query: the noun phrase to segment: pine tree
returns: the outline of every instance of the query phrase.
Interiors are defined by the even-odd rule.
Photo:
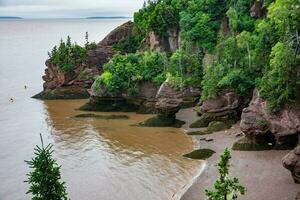
[[[61,181],[60,168],[61,168],[52,157],[53,150],[52,149],[52,145],[50,144],[44,147],[42,136],[40,136],[41,138],[42,147],[37,146],[34,150],[35,157],[29,161],[25,161],[33,171],[27,174],[28,178],[27,182],[29,183],[30,187],[27,193],[31,193],[33,195],[32,200],[68,200],[65,183]]]
[[[240,181],[236,178],[230,178],[228,174],[229,174],[229,169],[230,165],[229,162],[231,158],[231,156],[230,151],[226,148],[221,156],[221,160],[218,164],[218,169],[220,176],[216,181],[214,184],[214,190],[210,191],[211,190],[205,190],[206,195],[208,200],[236,200],[239,194],[244,195],[246,190],[239,182]]]

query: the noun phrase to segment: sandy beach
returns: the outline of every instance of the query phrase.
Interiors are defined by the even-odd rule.
[[[289,151],[269,150],[271,151],[232,151],[232,155],[230,172],[231,176],[239,178],[241,184],[245,186],[247,189],[246,195],[239,197],[240,200],[294,200],[298,192],[300,192],[300,185],[295,184],[291,176],[290,172],[283,167],[281,160]],[[239,124],[235,124],[231,129],[214,133],[209,135],[197,136],[190,136],[196,138],[199,142],[201,148],[208,148],[214,150],[216,153],[206,161],[206,167],[201,174],[184,194],[180,200],[204,200],[205,198],[204,190],[207,189],[212,188],[214,182],[218,176],[217,168],[215,166],[219,159],[219,156],[226,147],[231,148],[233,143],[239,139],[235,134],[240,132]],[[196,113],[190,108],[181,110],[177,115],[177,118],[187,122],[183,127],[184,131],[189,131],[200,130],[198,129],[189,129],[189,125],[197,119]],[[200,138],[205,138],[214,139],[211,142],[201,141]]]

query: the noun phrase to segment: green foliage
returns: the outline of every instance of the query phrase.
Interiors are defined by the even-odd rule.
[[[220,176],[216,181],[214,184],[214,190],[205,190],[206,195],[208,200],[233,200],[237,199],[238,195],[244,195],[246,191],[246,189],[240,184],[238,179],[236,178],[230,178],[229,175],[229,169],[230,165],[229,160],[230,162],[231,156],[230,151],[226,148],[221,156],[221,158],[218,164],[218,169]]]
[[[298,76],[296,76],[300,71],[300,65],[299,58],[295,58],[295,53],[292,48],[291,45],[282,43],[283,42],[278,42],[272,49],[270,63],[270,67],[266,71],[260,83],[260,95],[268,100],[268,107],[270,111],[275,112],[279,111],[280,107],[288,100],[293,97],[296,91],[298,82]]]
[[[59,46],[54,46],[50,54],[49,52],[48,54],[51,62],[56,65],[65,73],[72,71],[75,67],[75,66],[79,64],[85,59],[87,51],[88,50],[96,48],[96,44],[93,42],[94,43],[89,43],[88,39],[88,35],[86,32],[86,42],[85,47],[82,47],[76,44],[77,43],[72,44],[70,36],[68,36],[66,42],[62,40],[60,42]]]
[[[206,0],[208,1],[203,0],[199,1],[200,0],[192,0],[187,2],[187,8],[183,9],[180,13],[180,26],[183,39],[194,43],[199,45],[206,50],[211,52],[214,48],[216,44],[217,40],[217,34],[219,30],[220,26],[220,21],[224,16],[224,10],[226,9],[226,5],[225,1],[215,0]]]
[[[156,1],[148,1],[148,5],[144,6],[144,7],[134,14],[134,21],[137,25],[139,29],[145,33],[147,33],[151,30],[155,32],[160,38],[167,36],[167,30],[170,28],[175,28],[179,26],[179,11],[175,5],[173,0],[160,0]]]
[[[169,74],[168,79],[171,84],[176,87],[181,87],[185,85],[189,85],[199,87],[202,80],[202,55],[199,54],[201,53],[194,53],[186,51],[182,49],[179,49],[171,56],[169,64],[168,69]]]
[[[66,190],[65,183],[61,181],[60,168],[57,164],[55,159],[52,158],[52,154],[53,152],[51,143],[45,147],[44,147],[43,141],[41,136],[42,147],[37,146],[34,150],[35,157],[29,161],[25,161],[33,171],[26,175],[29,177],[27,181],[30,185],[30,190],[26,193],[30,193],[33,195],[32,200],[67,200],[67,194]]]
[[[134,35],[130,34],[129,33],[128,37],[120,41],[116,44],[113,45],[113,49],[116,51],[123,53],[134,53],[140,49],[143,38],[143,35],[141,34]]]
[[[248,93],[255,85],[255,79],[257,78],[257,74],[260,73],[262,66],[256,62],[261,62],[257,58],[259,54],[255,51],[255,47],[257,38],[253,35],[245,31],[235,36],[220,37],[218,45],[216,47],[216,59],[212,65],[206,69],[204,77],[202,83],[202,100],[210,99],[216,97],[218,93],[221,89],[230,89],[234,91],[239,94],[244,95]]]
[[[144,53],[139,53],[123,55],[117,54],[114,56],[110,62],[104,65],[104,73],[98,77],[93,85],[94,89],[98,90],[102,84],[106,86],[109,92],[116,94],[122,91],[128,91],[132,94],[136,93],[138,89],[138,84],[142,81],[150,81],[155,83],[159,86],[165,79],[166,67],[165,65],[167,58],[164,53],[156,52],[142,52]]]

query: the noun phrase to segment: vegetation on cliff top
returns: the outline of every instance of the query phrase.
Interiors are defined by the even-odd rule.
[[[76,66],[77,65],[82,63],[86,56],[88,50],[95,48],[96,46],[95,42],[90,43],[88,39],[88,33],[86,33],[85,40],[86,38],[86,42],[84,47],[82,47],[76,43],[72,44],[70,36],[67,37],[66,42],[61,39],[60,43],[58,46],[54,46],[51,52],[48,53],[50,61],[54,64],[56,65],[65,73],[72,71]]]
[[[300,15],[299,9],[300,3],[298,0],[271,0],[265,1],[243,0],[230,0],[226,1],[212,0],[192,0],[187,2],[183,0],[160,0],[156,1],[148,1],[141,10],[134,15],[134,20],[138,27],[146,32],[153,31],[160,37],[168,37],[168,30],[175,28],[181,31],[182,46],[189,47],[197,47],[200,52],[199,57],[201,61],[203,55],[210,53],[213,55],[213,60],[209,66],[204,70],[204,77],[201,85],[198,86],[202,88],[202,100],[215,98],[222,89],[230,89],[241,95],[249,94],[255,86],[258,88],[262,97],[268,100],[268,106],[270,111],[275,112],[279,110],[281,106],[289,100],[294,99],[296,91],[299,86],[298,78],[300,67],[299,51],[300,47],[299,37]],[[202,80],[202,76],[198,76],[198,80]]]
[[[126,54],[126,55],[117,54],[112,58],[110,62],[104,65],[104,73],[96,78],[93,88],[97,90],[103,85],[105,85],[110,93],[115,94],[124,91],[128,91],[132,95],[137,94],[139,83],[147,81],[152,82],[159,86],[168,78],[169,82],[175,87],[181,87],[187,85],[192,85],[196,86],[200,85],[202,72],[202,68],[201,61],[197,55],[191,54],[179,48],[171,57],[168,57],[166,53],[156,52],[149,52],[149,51]]]

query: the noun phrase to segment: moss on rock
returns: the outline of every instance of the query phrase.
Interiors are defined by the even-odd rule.
[[[55,88],[57,89],[43,91],[38,94],[34,95],[32,98],[40,99],[44,100],[48,100],[67,99],[85,99],[89,98],[89,94],[86,89],[78,88]]]
[[[216,152],[210,149],[197,149],[199,150],[195,150],[190,153],[183,155],[185,157],[193,159],[205,160],[212,156],[215,152],[216,154]]]
[[[126,100],[116,100],[111,99],[113,100],[94,101],[90,101],[84,105],[79,108],[79,110],[86,111],[107,112],[135,112],[139,110],[139,107],[135,105],[126,103]]]
[[[139,124],[140,126],[149,127],[171,127],[180,128],[186,122],[181,121],[176,119],[175,115],[158,115],[156,116],[151,118]]]
[[[209,123],[207,130],[209,132],[216,132],[226,130],[230,128],[231,128],[231,127],[234,122],[234,121],[229,120],[227,121],[213,121]]]
[[[105,119],[129,119],[129,116],[125,115],[98,115],[90,113],[86,113],[88,114],[80,114],[73,117],[76,118],[90,118]]]
[[[238,120],[235,113],[228,113],[230,114],[220,116],[216,114],[210,113],[208,114],[203,114],[200,118],[200,119],[190,125],[190,128],[199,128],[208,127],[209,123],[215,121],[221,121],[227,123],[225,124],[229,123],[233,124]]]
[[[258,143],[246,137],[243,138],[234,143],[232,148],[233,150],[244,151],[261,151],[274,149],[273,148],[274,145],[271,143]],[[271,144],[273,145],[270,145]]]
[[[197,131],[187,132],[187,135],[206,135],[211,134],[213,133],[206,130],[202,130],[204,131]]]

